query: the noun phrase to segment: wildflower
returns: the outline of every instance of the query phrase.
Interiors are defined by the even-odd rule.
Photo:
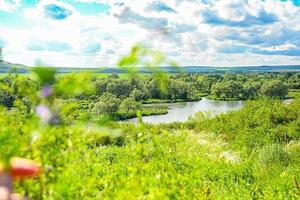
[[[220,157],[225,159],[227,163],[228,162],[235,163],[239,163],[240,161],[240,160],[239,156],[234,153],[227,151],[222,152],[220,153]]]
[[[137,133],[139,134],[136,136],[141,137],[144,135],[142,133]]]
[[[41,96],[45,98],[46,98],[52,95],[53,90],[51,86],[44,86],[41,91]]]
[[[40,133],[38,132],[33,132],[31,135],[31,143],[35,143],[40,137]]]
[[[49,122],[51,119],[52,118],[52,114],[50,110],[47,106],[43,105],[38,105],[40,106],[37,106],[36,110],[36,114],[40,117],[42,121],[47,122]]]
[[[161,177],[160,173],[159,175],[158,173],[156,176],[156,179],[160,179]]]
[[[40,171],[40,167],[33,161],[27,159],[19,158],[15,157],[17,158],[12,158],[10,161],[10,165],[11,169],[10,170],[10,175],[14,178],[21,178],[34,177],[38,175]]]
[[[52,114],[51,118],[48,122],[53,125],[58,125],[61,121],[59,114],[55,113],[53,114]]]

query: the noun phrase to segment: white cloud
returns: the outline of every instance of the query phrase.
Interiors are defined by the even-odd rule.
[[[61,2],[57,0],[43,0],[39,2],[36,7],[30,8],[25,9],[23,13],[24,18],[27,19],[34,21],[41,21],[41,18],[44,23],[47,19],[47,23],[57,23],[57,20],[54,20],[47,16],[47,12],[45,12],[45,6],[51,5],[55,5],[58,7],[64,8],[72,13],[70,17],[71,18],[75,18],[79,16],[80,15],[78,11],[77,11],[70,5],[66,3]],[[71,19],[67,19],[68,22]],[[65,20],[62,20],[62,22],[65,22]]]
[[[8,60],[31,65],[38,59],[50,64],[60,66],[74,66],[78,67],[115,65],[120,57],[128,52],[133,44],[139,42],[165,53],[183,65],[216,65],[220,66],[229,65],[278,64],[295,64],[300,63],[300,58],[295,58],[296,53],[291,51],[300,49],[300,8],[293,5],[291,1],[285,2],[274,0],[225,0],[211,1],[207,3],[196,0],[187,0],[183,1],[175,0],[162,1],[158,0],[75,0],[79,2],[106,4],[110,7],[108,14],[102,13],[95,15],[84,15],[70,5],[57,0],[41,0],[36,7],[25,9],[23,13],[26,20],[31,24],[31,28],[17,29],[0,28],[0,37],[6,42],[5,49],[5,55]],[[27,47],[37,42],[44,44],[45,48],[41,51],[34,50]],[[59,6],[58,12],[45,12],[45,6],[54,5]],[[65,51],[56,52],[49,49],[53,41],[55,47],[65,47]],[[285,52],[281,55],[274,55],[270,52]]]
[[[296,45],[292,44],[282,44],[284,45],[273,46],[269,47],[261,48],[261,50],[274,51],[284,51],[292,49],[297,47]]]
[[[216,11],[219,15],[221,17],[224,19],[234,21],[238,21],[236,22],[243,21],[246,17],[247,13],[244,7],[244,2],[240,0],[232,0],[228,1],[221,1],[216,4]]]
[[[20,6],[21,2],[21,0],[1,0],[0,3],[0,11],[8,12],[12,12],[13,11],[19,6]]]

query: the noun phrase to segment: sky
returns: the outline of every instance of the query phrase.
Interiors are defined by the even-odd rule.
[[[300,0],[145,0],[0,0],[0,46],[3,50],[3,56],[6,61],[23,64],[30,66],[39,65],[44,65],[60,67],[92,67],[115,66],[119,59],[128,53],[133,45],[139,43],[149,48],[163,52],[168,58],[183,66],[239,66],[300,64]]]

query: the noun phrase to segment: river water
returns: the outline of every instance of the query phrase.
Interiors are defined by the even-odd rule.
[[[186,121],[189,117],[189,116],[193,116],[196,113],[201,111],[206,112],[211,112],[217,114],[229,111],[234,110],[240,109],[243,105],[243,101],[227,101],[211,100],[207,98],[202,98],[202,100],[194,102],[167,103],[156,104],[152,104],[150,105],[161,106],[167,106],[168,108],[168,114],[163,115],[159,115],[147,116],[142,117],[143,122],[155,124],[163,123],[182,122]],[[136,123],[137,122],[137,118],[133,118],[125,121],[130,122]]]

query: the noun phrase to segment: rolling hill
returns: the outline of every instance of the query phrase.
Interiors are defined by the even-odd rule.
[[[165,72],[172,73],[184,72],[187,73],[249,73],[253,72],[257,73],[280,72],[300,72],[300,65],[281,65],[279,66],[254,66],[232,67],[224,67],[202,66],[188,66],[173,68],[175,67],[160,67],[161,70]],[[126,70],[116,67],[110,67],[88,68],[75,68],[57,67],[57,73],[77,73],[83,71],[89,71],[99,73],[126,73]],[[31,68],[24,65],[17,64],[8,62],[0,62],[0,73],[16,72],[19,73],[29,73]],[[138,70],[141,73],[151,73],[151,69],[143,67],[139,67]]]

